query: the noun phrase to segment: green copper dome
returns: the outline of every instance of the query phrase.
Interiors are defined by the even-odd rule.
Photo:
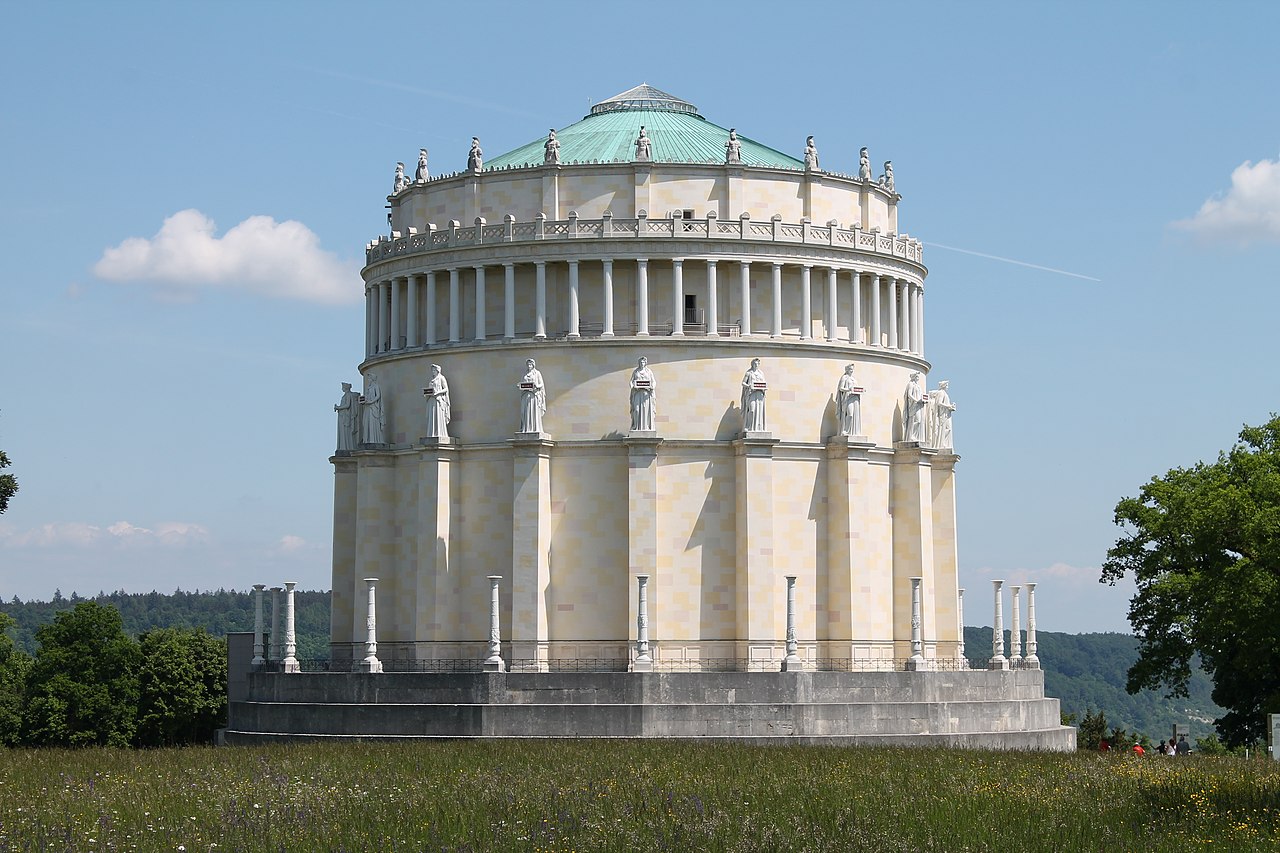
[[[661,163],[724,163],[729,130],[705,120],[694,105],[644,84],[593,105],[590,113],[578,122],[556,130],[561,165],[598,162],[630,162],[634,159],[636,138],[642,125],[651,141],[651,161]],[[803,162],[738,133],[742,165],[803,169]],[[544,136],[516,149],[485,161],[485,168],[513,168],[541,165],[544,159],[544,145],[548,137]]]

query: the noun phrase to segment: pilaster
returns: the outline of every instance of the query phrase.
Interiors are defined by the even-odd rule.
[[[458,633],[455,616],[457,609],[457,576],[459,567],[455,547],[461,539],[455,535],[455,520],[453,510],[458,501],[455,471],[458,460],[457,446],[448,440],[422,439],[418,463],[418,515],[417,519],[415,641],[420,642],[454,638]]]
[[[334,494],[331,615],[331,658],[335,660],[352,656],[350,643],[356,642],[356,623],[352,621],[355,605],[352,597],[356,588],[357,496],[357,464],[355,459],[349,456],[331,458],[334,468]],[[272,644],[278,643],[279,638],[273,630]]]
[[[365,586],[362,578],[368,576],[387,578],[390,582],[384,584],[384,593],[391,598],[397,595],[400,572],[395,560],[398,539],[395,535],[396,514],[394,457],[374,452],[359,454],[356,476],[356,534],[355,539],[356,565],[344,596],[352,629],[347,635],[351,644],[363,643],[359,628],[364,622],[366,613]],[[397,642],[412,639],[404,636],[399,625],[385,624],[384,640]]]
[[[550,579],[551,512],[550,456],[555,443],[545,434],[520,434],[509,442],[513,449],[512,570],[511,641],[511,668],[544,671],[548,668],[549,648],[549,621],[546,603]]]
[[[891,507],[893,528],[893,634],[896,658],[910,657],[911,627],[911,577],[922,578],[923,607],[929,632],[925,639],[926,648],[936,647],[933,613],[936,594],[933,554],[932,505],[930,462],[934,452],[905,442],[895,444],[892,475]]]
[[[933,559],[935,592],[934,619],[939,658],[960,657],[962,627],[958,591],[958,560],[956,530],[956,505],[954,467],[960,457],[950,452],[940,452],[931,459],[930,471],[932,500]]]
[[[752,670],[775,668],[773,659],[777,636],[777,580],[774,555],[773,448],[779,442],[769,433],[752,433],[733,442],[735,457],[736,549],[735,586],[737,657],[750,660],[748,666]]]
[[[628,456],[628,570],[630,575],[647,575],[649,591],[648,623],[650,636],[661,636],[660,623],[662,612],[656,605],[660,599],[658,593],[664,580],[658,571],[657,559],[658,551],[658,507],[657,452],[662,440],[655,432],[632,432],[624,440]],[[637,586],[630,584],[628,613],[636,613],[639,605]],[[634,643],[638,640],[637,625],[632,623],[629,638]]]

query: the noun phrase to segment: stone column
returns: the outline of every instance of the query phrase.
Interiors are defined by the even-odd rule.
[[[389,351],[391,343],[390,316],[390,281],[383,281],[378,284],[379,292],[379,351],[384,353]]]
[[[285,608],[285,656],[283,660],[283,672],[292,673],[300,672],[300,666],[296,657],[295,613],[294,608],[294,589],[297,582],[289,581],[284,583],[286,591]]]
[[[512,657],[525,662],[520,665],[534,671],[546,671],[549,654],[549,617],[546,601],[550,580],[551,527],[550,458],[554,442],[544,435],[533,437],[521,436],[511,441],[513,448],[513,475],[512,540],[513,544],[511,626]]]
[[[801,315],[799,327],[800,339],[808,339],[812,337],[812,302],[811,265],[806,264],[801,267]]]
[[[925,668],[925,659],[923,655],[922,611],[921,588],[923,577],[911,577],[911,657],[908,663],[907,670],[921,670]]]
[[[850,343],[856,344],[861,342],[861,294],[862,290],[860,282],[860,272],[855,268],[852,272],[851,293],[851,318],[849,336]]]
[[[751,302],[750,279],[750,261],[740,261],[740,285],[742,306],[741,311],[741,323],[740,334],[744,336],[751,334]]]
[[[376,338],[375,310],[376,302],[375,297],[376,287],[366,284],[365,290],[366,304],[366,343],[365,352],[366,358],[372,355],[376,352],[375,342]]]
[[[486,659],[483,663],[483,670],[487,672],[506,672],[506,667],[501,655],[499,583],[503,576],[498,575],[486,576],[490,582],[490,622],[487,653]]]
[[[365,656],[356,669],[361,672],[374,673],[380,673],[384,670],[377,656],[377,642],[375,596],[375,585],[378,579],[373,577],[367,577],[363,579],[367,585],[367,606]]]
[[[1026,656],[1023,662],[1024,667],[1030,669],[1040,669],[1040,663],[1037,655],[1038,647],[1036,637],[1035,599],[1034,595],[1036,583],[1029,581],[1026,585],[1027,589],[1027,627]]]
[[[774,338],[782,337],[782,288],[781,284],[782,268],[782,263],[772,263],[772,292],[771,315],[771,325],[770,336]]]
[[[717,260],[707,260],[707,312],[706,335],[711,336],[718,336],[718,294],[717,271]]]
[[[735,590],[736,634],[740,644],[735,657],[752,661],[747,665],[749,669],[759,669],[776,649],[774,543],[773,447],[779,442],[768,433],[753,433],[733,442],[735,458]]]
[[[796,635],[795,612],[795,593],[796,575],[787,575],[785,578],[787,587],[786,592],[786,623],[785,646],[786,653],[781,668],[783,672],[798,672],[803,670],[803,663],[798,654],[798,647]]]
[[[837,269],[831,266],[827,271],[826,297],[827,303],[825,319],[826,339],[830,342],[836,340],[838,322],[837,313],[838,298],[837,287]]]
[[[271,631],[267,657],[269,661],[282,661],[283,640],[282,621],[283,615],[280,603],[280,594],[284,591],[282,587],[270,587],[271,597]]]
[[[536,261],[535,266],[535,318],[534,339],[541,340],[546,338],[546,261]]]
[[[871,298],[869,308],[870,313],[869,322],[869,344],[877,347],[881,345],[881,328],[880,324],[881,312],[881,277],[877,274],[871,274]]]
[[[461,327],[460,280],[460,268],[454,267],[449,270],[449,343],[460,342]]]
[[[959,628],[957,646],[957,664],[959,669],[969,669],[965,649],[963,607],[965,589],[960,587],[957,591],[957,612]]]
[[[474,341],[483,342],[487,336],[486,293],[486,278],[485,267],[477,264],[474,268],[475,282],[475,322]]]
[[[638,600],[636,654],[630,668],[632,672],[648,672],[653,670],[653,662],[649,646],[648,609],[647,587],[649,576],[645,574],[636,574]]]
[[[911,336],[911,286],[909,281],[899,280],[901,291],[901,319],[900,348],[907,353],[913,351]]]
[[[255,596],[255,617],[253,657],[251,661],[251,666],[258,667],[265,665],[263,631],[263,592],[266,584],[254,584]]]
[[[1002,590],[1003,580],[993,580],[994,602],[993,654],[988,667],[993,670],[1009,670],[1009,662],[1004,653],[1004,636],[1002,598]]]
[[[390,336],[389,349],[393,351],[400,349],[399,340],[399,330],[401,325],[400,294],[400,283],[402,279],[398,277],[394,277],[389,280],[390,294]]]
[[[613,263],[613,259],[603,259],[602,265],[603,310],[604,314],[602,332],[602,337],[611,337],[615,336],[614,325],[614,312]]]
[[[637,336],[649,336],[648,283],[648,259],[641,258],[636,260],[637,266]]]
[[[406,345],[410,348],[415,348],[419,346],[419,302],[418,298],[422,275],[412,275],[408,277],[407,303],[406,310],[407,316]]]
[[[437,326],[436,271],[428,271],[427,275],[426,294],[425,343],[429,348],[437,343],[436,330]]]
[[[672,290],[673,298],[672,305],[673,309],[672,336],[684,336],[683,291],[683,259],[673,259]]]
[[[1019,585],[1010,585],[1012,609],[1012,618],[1010,644],[1010,658],[1011,668],[1020,668],[1022,655],[1020,605],[1021,589]]]
[[[925,334],[924,311],[924,300],[923,285],[921,285],[918,294],[918,301],[916,314],[916,318],[919,329],[918,332],[918,352],[923,357],[925,353]]]
[[[515,329],[515,263],[504,263],[504,339],[508,341],[514,340],[516,334]]]
[[[899,328],[898,315],[898,293],[897,280],[893,277],[885,277],[887,285],[888,309],[888,349],[895,350],[899,348],[898,333]]]

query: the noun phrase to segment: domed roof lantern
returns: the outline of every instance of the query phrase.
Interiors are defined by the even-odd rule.
[[[694,105],[645,83],[593,105],[591,109],[591,115],[620,111],[635,110],[657,110],[684,113],[702,118]]]

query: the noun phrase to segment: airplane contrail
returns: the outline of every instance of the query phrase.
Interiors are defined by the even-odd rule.
[[[527,118],[539,118],[537,114],[514,108],[495,102],[459,95],[452,92],[418,87],[394,81],[389,81],[304,65],[289,63],[288,66],[307,72],[360,83],[379,86],[395,90],[486,109]]]
[[[958,252],[970,255],[999,261],[1039,270],[1100,283],[1102,279],[1082,274],[1030,263],[1004,257],[926,241],[925,246]]]

